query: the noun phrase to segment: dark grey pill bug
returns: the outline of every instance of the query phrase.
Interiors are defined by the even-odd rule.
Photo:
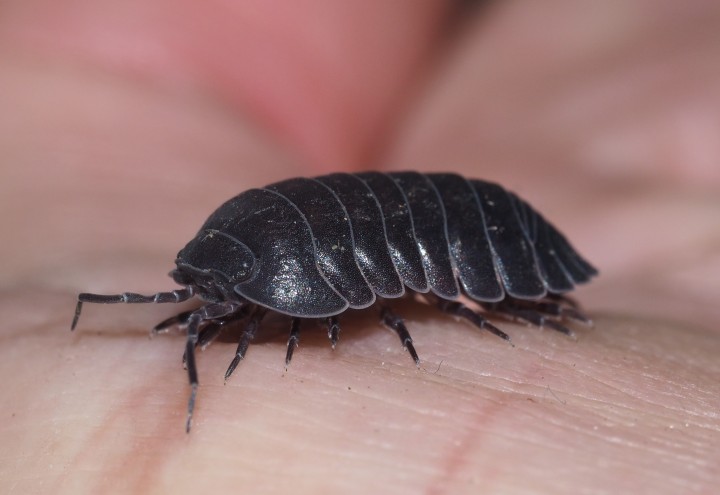
[[[447,313],[460,317],[506,340],[510,338],[477,310],[570,334],[563,320],[589,321],[565,294],[598,272],[575,251],[564,236],[521,198],[494,183],[468,179],[452,173],[370,172],[353,174],[338,173],[312,178],[295,178],[243,192],[221,205],[207,220],[195,237],[179,252],[171,276],[183,288],[147,296],[134,293],[107,295],[80,293],[71,328],[77,325],[83,303],[177,303],[197,296],[204,305],[166,320],[155,326],[155,333],[179,324],[187,329],[185,356],[191,389],[186,426],[189,432],[198,384],[194,350],[211,342],[228,323],[246,320],[237,350],[224,378],[228,379],[247,350],[268,310],[291,317],[286,360],[288,365],[299,339],[300,321],[320,318],[327,327],[332,346],[336,346],[340,325],[337,317],[348,309],[379,308],[381,321],[396,332],[415,363],[420,363],[406,326],[387,304],[387,300],[411,295],[420,297]],[[480,306],[474,309],[460,302],[461,295]]]

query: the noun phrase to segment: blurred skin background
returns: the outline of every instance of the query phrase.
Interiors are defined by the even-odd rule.
[[[518,2],[350,1],[244,2],[0,1],[0,166],[2,351],[3,400],[0,404],[0,491],[5,493],[118,491],[193,493],[205,489],[308,493],[555,493],[602,492],[710,493],[720,480],[720,385],[720,91],[720,4],[713,1]],[[331,352],[321,329],[308,325],[289,372],[283,370],[285,327],[255,347],[225,387],[221,378],[236,346],[221,341],[199,355],[200,391],[193,433],[183,434],[188,386],[180,364],[181,336],[145,340],[149,327],[178,310],[168,306],[88,306],[77,333],[67,331],[77,292],[158,291],[174,286],[166,276],[178,251],[219,203],[243,190],[293,176],[362,169],[444,171],[500,182],[542,211],[602,273],[576,295],[595,322],[595,329],[577,328],[577,340],[504,322],[516,348],[423,308],[402,303],[424,367],[417,371],[391,333],[379,328],[373,313],[345,320],[339,348]]]

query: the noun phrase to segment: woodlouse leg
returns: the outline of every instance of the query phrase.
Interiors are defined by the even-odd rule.
[[[220,334],[228,320],[221,320],[217,321],[211,321],[200,329],[196,346],[203,350],[215,340]]]
[[[186,344],[185,355],[188,377],[191,387],[191,394],[188,403],[188,407],[186,425],[186,433],[190,431],[195,402],[199,383],[195,358],[195,348],[197,344],[200,325],[203,321],[216,319],[232,313],[238,310],[239,306],[236,302],[222,302],[224,303],[209,304],[198,309],[192,312],[188,319],[188,330]]]
[[[158,335],[158,334],[167,332],[172,327],[177,325],[178,326],[186,325],[188,322],[190,316],[194,310],[188,310],[180,313],[174,316],[168,318],[155,325],[151,331],[151,336]]]
[[[478,328],[486,330],[495,335],[511,343],[512,346],[510,336],[489,322],[485,317],[471,309],[462,303],[440,299],[438,299],[437,305],[441,311],[451,315],[463,318],[467,320]]]
[[[561,308],[561,316],[575,320],[589,326],[593,326],[593,321],[582,312],[574,308]]]
[[[220,334],[225,320],[221,320],[219,321],[211,321],[203,326],[205,322],[201,322],[201,327],[198,332],[198,337],[194,348],[199,348],[203,350]],[[187,353],[183,353],[183,364],[187,366]]]
[[[252,305],[244,304],[243,306],[233,313],[226,316],[218,320],[214,320],[200,330],[197,347],[204,350],[217,338],[227,325],[234,323],[243,319],[249,315]]]
[[[408,351],[418,368],[420,361],[418,355],[414,347],[412,339],[404,323],[403,319],[394,313],[392,311],[388,306],[383,306],[381,310],[381,319],[384,324],[396,332],[402,343],[404,348]]]
[[[592,321],[574,306],[570,307],[566,306],[559,302],[545,301],[526,301],[514,300],[512,305],[516,307],[533,310],[538,312],[565,319],[571,319],[588,325],[592,325]]]
[[[571,297],[564,294],[560,294],[548,293],[546,298],[553,301],[564,304],[567,306],[575,309],[579,309],[579,304]]]
[[[79,294],[75,312],[71,326],[71,330],[74,330],[77,325],[82,309],[83,303],[87,302],[92,303],[108,304],[123,303],[178,303],[191,298],[194,294],[192,287],[188,287],[166,292],[161,292],[148,296],[135,293],[127,292],[119,294],[107,295],[84,293]]]
[[[299,331],[301,322],[301,318],[292,318],[291,329],[289,337],[287,343],[287,350],[285,362],[286,370],[290,363],[293,355],[294,350],[299,344]]]
[[[185,355],[189,381],[191,388],[191,394],[188,403],[186,426],[186,432],[189,433],[192,422],[192,417],[194,409],[198,386],[199,384],[194,351],[197,339],[197,334],[199,325],[202,320],[200,313],[193,313],[188,320],[188,333],[186,343]]]
[[[514,319],[524,321],[538,327],[545,328],[550,328],[569,336],[574,337],[575,335],[568,327],[532,309],[517,308],[507,304],[499,303],[493,307],[493,311],[502,314],[506,315]]]
[[[240,308],[229,314],[221,318],[210,320],[202,320],[196,345],[203,351],[217,338],[224,329],[226,325],[239,321],[247,317],[250,311],[251,305],[243,304]],[[184,352],[183,357],[183,364],[186,364],[186,355]]]
[[[226,382],[232,374],[239,363],[244,358],[250,343],[253,339],[262,319],[265,315],[267,311],[264,307],[256,307],[241,336],[237,348],[236,353],[227,370],[224,378]]]
[[[332,349],[335,349],[339,338],[340,327],[337,316],[332,316],[327,318],[328,336],[331,343]]]

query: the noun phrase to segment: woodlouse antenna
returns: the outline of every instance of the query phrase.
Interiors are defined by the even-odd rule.
[[[130,292],[120,293],[122,294],[105,295],[89,293],[83,293],[79,294],[74,316],[71,326],[71,331],[76,328],[82,310],[82,306],[84,302],[104,304],[127,303],[178,303],[189,299],[195,294],[191,285],[185,288],[166,292],[160,292],[148,296]]]

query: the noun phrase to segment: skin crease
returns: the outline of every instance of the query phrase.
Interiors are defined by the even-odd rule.
[[[0,493],[36,493],[249,491],[253,493],[712,493],[720,480],[720,377],[717,297],[720,293],[719,110],[720,13],[714,2],[610,2],[587,9],[574,2],[492,4],[460,15],[436,3],[380,2],[362,10],[353,3],[309,2],[283,19],[276,6],[260,5],[241,13],[218,1],[211,13],[190,2],[168,15],[162,3],[111,2],[98,11],[91,2],[74,1],[56,13],[47,1],[8,3],[0,20],[0,117],[2,256],[0,372],[4,378],[0,415]],[[394,335],[380,327],[372,310],[344,318],[339,346],[331,350],[322,328],[306,324],[290,370],[283,369],[287,321],[272,320],[225,387],[221,378],[236,346],[230,337],[199,353],[200,390],[192,434],[184,435],[187,379],[180,362],[184,339],[175,332],[147,341],[150,326],[188,306],[87,305],[76,333],[68,332],[77,292],[156,291],[174,287],[167,275],[175,255],[215,207],[238,191],[293,176],[367,165],[370,156],[375,168],[455,171],[499,182],[523,196],[559,227],[601,271],[601,277],[575,294],[595,321],[594,329],[575,325],[576,338],[499,321],[516,346],[409,301],[393,305],[405,317],[423,363],[416,369]],[[361,43],[351,35],[372,29],[374,43]],[[203,13],[206,22],[182,23]]]

